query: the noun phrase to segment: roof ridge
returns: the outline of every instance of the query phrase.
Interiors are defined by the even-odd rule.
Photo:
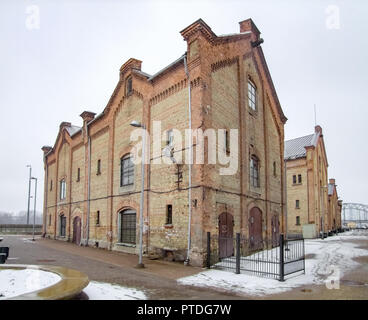
[[[287,140],[285,140],[285,143],[288,142],[303,138],[307,137],[314,136],[315,133],[311,134],[310,134],[303,136]]]

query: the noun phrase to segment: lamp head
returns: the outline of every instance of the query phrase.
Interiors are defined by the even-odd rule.
[[[135,120],[133,120],[130,124],[131,126],[136,127],[143,127],[143,125],[139,122]]]

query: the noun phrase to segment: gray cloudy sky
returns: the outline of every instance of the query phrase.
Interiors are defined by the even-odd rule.
[[[41,145],[54,145],[60,121],[68,121],[81,126],[80,113],[86,109],[100,113],[106,105],[118,80],[119,67],[132,56],[143,61],[143,71],[153,74],[186,52],[186,46],[179,32],[198,18],[202,18],[216,34],[240,32],[238,22],[251,17],[259,28],[265,41],[262,45],[284,113],[289,119],[285,127],[286,139],[313,133],[314,117],[313,105],[317,104],[317,121],[324,131],[329,164],[329,176],[337,179],[339,196],[346,202],[359,202],[368,204],[367,187],[367,161],[368,155],[366,125],[368,114],[368,35],[368,0],[335,1],[281,1],[171,1],[35,0],[1,0],[0,5],[0,104],[1,108],[0,145],[1,149],[0,210],[19,211],[27,207],[27,163],[33,166],[34,175],[42,181],[39,190],[43,191],[43,167]],[[37,25],[29,18],[35,4],[40,11],[39,29],[28,28]],[[42,194],[38,198],[38,210],[42,210]],[[334,25],[336,14],[338,8],[340,24]],[[332,5],[333,11],[326,9]]]

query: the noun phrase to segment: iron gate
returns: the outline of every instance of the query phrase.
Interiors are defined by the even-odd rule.
[[[243,273],[264,277],[274,278],[284,282],[285,276],[301,271],[305,272],[305,254],[304,239],[284,239],[284,235],[280,234],[278,244],[276,247],[274,239],[260,239],[255,246],[254,239],[250,240],[237,233],[235,237],[224,237],[216,235],[211,235],[208,231],[207,236],[207,268],[214,268],[224,270],[232,271],[238,274]],[[219,251],[220,245],[225,242],[234,246],[234,253],[225,257],[221,256]]]

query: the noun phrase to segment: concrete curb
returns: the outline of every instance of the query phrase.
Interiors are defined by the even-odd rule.
[[[65,300],[70,299],[74,297],[80,293],[89,283],[89,279],[87,275],[77,270],[63,267],[56,266],[34,265],[9,264],[5,264],[0,266],[0,270],[11,269],[17,269],[19,270],[26,269],[43,270],[41,271],[51,272],[55,273],[61,277],[60,281],[53,285],[39,290],[27,293],[14,297],[4,300]]]

